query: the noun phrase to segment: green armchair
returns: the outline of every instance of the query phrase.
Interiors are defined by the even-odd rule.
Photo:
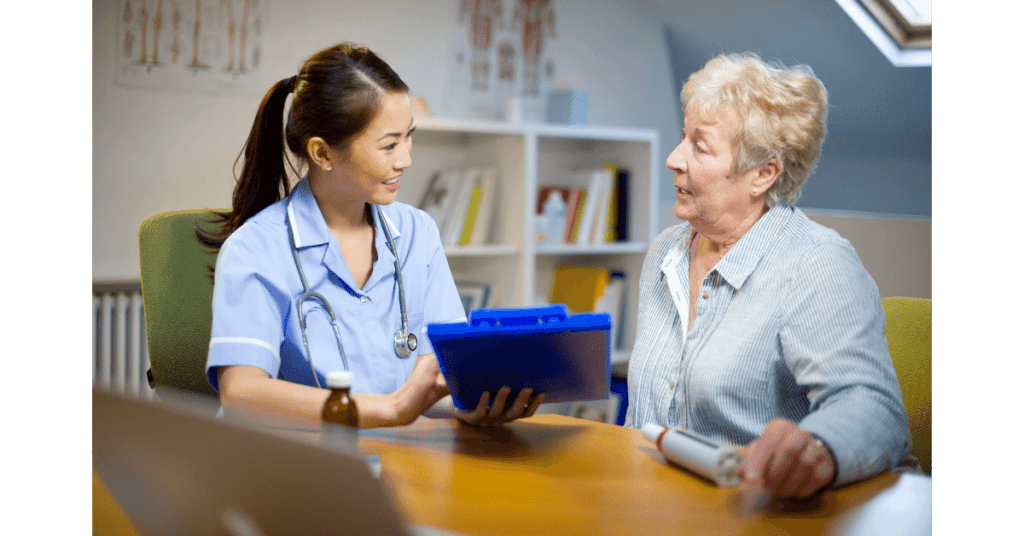
[[[195,393],[214,397],[218,395],[206,378],[205,366],[211,332],[213,279],[211,268],[216,258],[212,251],[199,243],[195,235],[196,225],[209,230],[213,214],[212,210],[182,210],[155,214],[142,221],[139,231],[140,268],[147,341],[150,359],[150,381],[160,395],[162,390]]]

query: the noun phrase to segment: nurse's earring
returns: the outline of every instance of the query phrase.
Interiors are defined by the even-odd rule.
[[[315,165],[325,172],[332,172],[333,167],[331,163],[331,155],[329,151],[329,147],[323,139],[319,137],[312,137],[307,142],[306,150],[309,157],[309,163],[311,167]]]

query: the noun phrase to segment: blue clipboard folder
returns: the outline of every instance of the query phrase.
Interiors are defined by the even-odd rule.
[[[529,387],[536,393],[545,393],[545,402],[559,402],[604,399],[608,397],[611,379],[610,333],[611,319],[608,313],[584,313],[569,315],[565,304],[533,308],[479,309],[472,311],[468,323],[428,324],[427,331],[456,408],[472,410],[476,407],[483,392],[488,391],[492,397],[503,386],[509,386],[512,391],[506,400],[506,406],[511,406],[520,390]]]

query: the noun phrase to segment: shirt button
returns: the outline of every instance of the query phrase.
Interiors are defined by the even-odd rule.
[[[366,297],[365,295],[360,297],[360,301],[364,303],[368,301],[367,295]]]
[[[670,389],[674,390],[675,388],[675,382],[671,382],[670,385]]]
[[[704,292],[702,295],[703,300],[704,299],[708,299],[709,295],[709,293],[708,292]]]

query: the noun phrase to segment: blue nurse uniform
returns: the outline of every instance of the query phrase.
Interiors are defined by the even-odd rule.
[[[316,385],[302,339],[296,304],[304,290],[291,252],[286,217],[291,220],[296,245],[310,289],[326,297],[335,313],[349,367],[354,374],[353,392],[384,394],[396,391],[410,376],[418,355],[434,353],[426,333],[426,324],[467,320],[443,250],[435,221],[423,211],[397,201],[382,208],[400,260],[410,333],[416,334],[419,346],[408,358],[399,358],[394,349],[395,332],[402,326],[398,284],[394,265],[395,255],[388,245],[377,210],[373,210],[377,259],[363,288],[358,288],[343,259],[338,242],[328,228],[306,179],[299,182],[291,197],[279,200],[248,220],[225,241],[216,261],[211,338],[207,362],[207,378],[217,389],[217,366],[250,365],[267,371],[271,377],[308,385]],[[303,302],[313,369],[324,386],[327,372],[344,369],[330,318],[318,300],[312,299]]]

